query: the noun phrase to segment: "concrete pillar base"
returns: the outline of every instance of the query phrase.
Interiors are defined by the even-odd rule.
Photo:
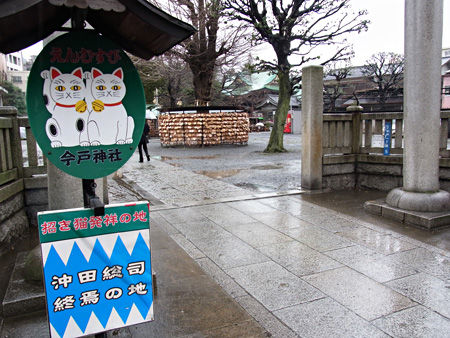
[[[390,206],[406,210],[425,212],[441,212],[450,210],[450,193],[446,191],[440,190],[434,193],[429,193],[411,192],[403,190],[403,188],[395,188],[389,192],[386,198],[386,203]]]

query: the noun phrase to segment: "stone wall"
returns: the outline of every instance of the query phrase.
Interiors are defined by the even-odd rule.
[[[359,155],[347,155],[325,156],[323,164],[323,188],[335,190],[368,189],[372,189],[384,191],[389,191],[395,188],[403,185],[403,160],[402,156],[389,156],[361,154]],[[439,172],[441,189],[450,192],[450,164],[448,159],[441,159]]]
[[[327,188],[335,190],[348,190],[355,189],[356,185],[355,164],[355,156],[350,155],[348,156],[330,156],[324,157],[324,160],[322,168],[322,184],[323,188]]]
[[[25,192],[24,190],[26,211],[31,226],[37,227],[37,212],[41,211],[48,210],[48,196],[47,175],[38,175],[40,176],[29,178],[24,179],[25,187]]]
[[[22,190],[12,196],[0,202],[0,252],[10,247],[14,242],[17,239],[27,230],[29,224],[25,208],[24,195]]]
[[[27,231],[30,225],[37,228],[37,220],[36,216],[37,212],[49,209],[48,208],[47,183],[47,178],[45,174],[42,176],[22,179],[12,184],[16,186],[15,193],[5,199],[0,200],[0,251],[6,250]],[[17,184],[23,182],[23,185]]]

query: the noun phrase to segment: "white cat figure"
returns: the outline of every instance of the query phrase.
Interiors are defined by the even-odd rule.
[[[86,102],[84,101],[86,89],[82,79],[83,73],[82,68],[78,67],[69,74],[64,74],[55,67],[51,67],[50,70],[45,70],[41,72],[41,77],[44,79],[43,92],[47,110],[51,113],[52,117],[47,120],[45,130],[51,142],[51,147],[72,146],[84,146],[89,145],[87,131],[87,121],[88,115]]]
[[[90,111],[88,122],[88,135],[91,146],[117,144],[128,144],[133,142],[132,136],[134,128],[134,121],[132,117],[127,115],[127,112],[121,101],[125,97],[126,91],[126,87],[123,81],[123,72],[122,68],[118,68],[111,74],[103,74],[98,68],[92,68],[91,72],[85,72],[87,91],[87,103]]]

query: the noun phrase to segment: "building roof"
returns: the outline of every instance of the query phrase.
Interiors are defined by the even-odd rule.
[[[274,91],[278,91],[279,89],[277,82],[276,84],[277,75],[271,72],[267,72],[251,73],[243,72],[236,75],[236,77],[227,82],[223,91],[225,94],[232,95],[244,95],[249,93],[253,91],[264,89],[268,89]]]
[[[260,109],[265,106],[270,105],[275,107],[279,104],[278,103],[279,96],[277,95],[268,94],[266,100],[259,104],[259,105],[255,108]],[[290,99],[290,106],[293,108],[298,108],[300,105],[300,103],[296,96],[291,96]]]
[[[362,72],[364,66],[355,66],[349,68],[349,72],[347,76],[347,79],[354,78],[365,77],[365,76]],[[325,81],[330,81],[335,80],[335,77],[330,75],[325,75],[324,80]]]
[[[169,15],[145,0],[1,0],[0,5],[0,52],[7,54],[27,47],[45,38],[58,29],[74,15],[79,15],[89,23],[97,31],[115,42],[128,52],[145,59],[162,54],[166,51],[193,34],[196,30],[192,26]]]

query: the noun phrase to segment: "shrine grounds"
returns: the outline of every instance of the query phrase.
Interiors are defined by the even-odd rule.
[[[285,135],[285,145],[289,152],[281,154],[264,154],[269,133],[252,133],[247,146],[227,146],[196,148],[162,148],[156,138],[150,141],[149,148],[152,158],[150,162],[138,163],[137,153],[124,167],[122,179],[114,180],[152,203],[152,217],[155,227],[178,244],[189,257],[201,267],[201,273],[212,278],[248,315],[237,321],[221,315],[211,331],[192,331],[180,328],[179,320],[172,324],[187,336],[286,337],[346,337],[350,336],[373,337],[446,337],[450,331],[450,290],[448,286],[450,271],[450,230],[431,233],[368,214],[362,209],[364,201],[385,197],[385,192],[365,191],[308,193],[300,190],[301,139],[300,135]],[[177,291],[181,298],[202,297],[199,288],[192,289],[189,283]],[[128,331],[131,336],[152,336],[149,324]],[[208,314],[201,311],[192,316],[212,316],[218,309],[209,300],[204,304]],[[186,270],[179,278],[189,280]],[[255,320],[262,330],[255,329]]]
[[[138,163],[137,151],[117,176],[109,178],[110,203],[149,199],[151,206],[151,244],[153,269],[157,277],[157,293],[154,307],[155,321],[109,332],[108,337],[364,337],[447,337],[450,330],[450,230],[444,229],[433,233],[368,214],[362,209],[364,201],[383,197],[386,193],[373,191],[358,191],[309,193],[300,189],[300,135],[285,135],[285,145],[289,152],[281,154],[263,154],[269,133],[251,134],[248,146],[225,146],[201,148],[162,148],[156,138],[149,141],[150,162]],[[34,313],[23,317],[4,320],[0,337],[48,336],[45,313]]]
[[[250,133],[248,145],[244,146],[225,145],[217,146],[186,148],[162,148],[157,138],[151,138],[149,145],[149,151],[151,156],[164,162],[197,173],[240,187],[257,192],[284,191],[298,188],[300,184],[301,156],[301,135],[285,134],[284,139],[284,144],[288,152],[276,154],[267,154],[263,152],[268,143],[270,132],[263,132],[259,133]]]

